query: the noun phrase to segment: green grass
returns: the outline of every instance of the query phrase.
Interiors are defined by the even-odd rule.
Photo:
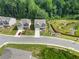
[[[49,34],[49,28],[47,24],[45,31],[42,31],[39,33],[43,36],[51,36],[50,32]]]
[[[22,35],[34,35],[34,30],[29,29],[25,29],[27,30],[23,31]]]
[[[3,52],[6,47],[6,45],[1,48],[0,49],[0,56],[1,56]]]
[[[0,34],[4,34],[11,35],[15,35],[17,30],[13,30],[14,28],[14,26],[7,28],[0,28]]]
[[[78,59],[79,57],[76,56],[72,54],[67,51],[62,50],[53,48],[47,48],[45,49],[41,52],[41,54],[40,59]]]
[[[79,36],[79,23],[78,25],[79,21],[79,20],[51,20],[50,23],[54,28],[55,30],[61,33],[64,33],[59,35],[58,36],[58,37],[67,39],[74,40],[78,37],[75,36]],[[69,34],[71,35],[70,37],[68,33],[72,30],[68,30],[73,27],[73,26],[77,27],[76,29],[76,33],[75,31],[74,35]],[[67,35],[62,35],[65,34]],[[64,25],[65,24],[67,25]],[[75,25],[76,25],[77,26],[75,26]]]
[[[74,37],[65,35],[59,34],[58,37],[60,38],[64,38],[68,40],[73,40],[74,42],[77,38],[78,37]]]
[[[62,48],[55,46],[51,46],[47,45],[49,46],[45,45],[40,45],[36,44],[38,45],[32,44],[10,44],[6,45],[2,48],[0,50],[0,56],[2,52],[3,52],[4,48],[8,47],[15,48],[23,50],[30,51],[32,52],[33,56],[37,57],[39,59],[79,59],[79,52],[76,52],[68,49]]]

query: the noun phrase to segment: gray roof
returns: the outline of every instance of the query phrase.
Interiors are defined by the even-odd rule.
[[[19,49],[10,48],[6,48],[2,56],[1,55],[1,59],[30,59],[32,56],[32,52],[28,51],[24,51]]]
[[[3,22],[3,26],[9,26],[9,22],[11,19],[11,17],[6,17],[0,16],[0,26],[1,26]]]
[[[30,19],[21,19],[20,23],[24,24],[25,23],[29,23],[27,24],[31,23],[31,20]]]
[[[29,28],[31,24],[31,20],[29,19],[21,19],[21,20],[18,25],[18,29],[20,29]]]
[[[9,26],[10,17],[1,17],[0,15],[0,26]]]
[[[46,23],[46,20],[44,19],[35,19],[34,23],[35,27],[41,27],[39,28],[44,27],[45,27]],[[44,25],[44,26],[43,27],[43,25]]]
[[[9,23],[10,17],[1,17],[0,15],[0,20],[4,21],[8,21]]]

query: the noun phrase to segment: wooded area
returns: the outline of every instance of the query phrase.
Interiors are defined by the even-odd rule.
[[[20,18],[32,18],[30,19],[39,18],[46,18],[57,19],[61,18],[72,19],[79,19],[79,0],[0,0],[0,16],[6,16]]]

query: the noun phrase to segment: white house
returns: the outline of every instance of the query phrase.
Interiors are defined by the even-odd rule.
[[[40,37],[40,31],[44,31],[46,28],[46,20],[44,19],[35,19],[34,23],[35,31],[35,37]]]
[[[44,19],[35,19],[34,24],[35,29],[36,28],[40,28],[40,30],[45,30],[46,28],[46,20]]]
[[[16,24],[16,18],[10,18],[9,22],[9,26],[11,26],[15,24]]]
[[[16,24],[16,19],[15,18],[7,17],[0,17],[0,27],[6,27],[11,26],[15,24]]]
[[[36,59],[36,58],[32,56],[32,52],[28,51],[20,50],[21,49],[10,48],[6,48],[3,53],[0,59]]]
[[[18,29],[28,29],[29,28],[30,29],[31,24],[31,20],[29,19],[21,19],[21,20],[18,25],[18,27],[17,25]]]

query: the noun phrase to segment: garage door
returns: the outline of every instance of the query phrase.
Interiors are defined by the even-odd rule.
[[[40,28],[35,28],[35,37],[38,37],[36,38],[40,37]]]

